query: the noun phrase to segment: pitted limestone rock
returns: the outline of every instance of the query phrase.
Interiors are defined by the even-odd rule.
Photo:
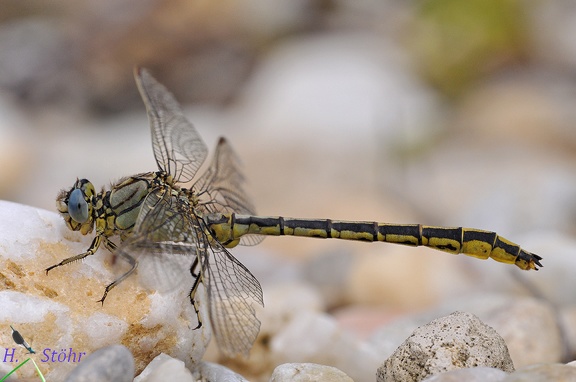
[[[455,369],[482,366],[497,368],[507,372],[514,372],[514,367],[504,340],[495,330],[482,322],[475,316],[469,313],[455,312],[448,316],[433,321],[417,329],[413,333],[384,363],[377,371],[377,381],[420,381],[428,376]]]

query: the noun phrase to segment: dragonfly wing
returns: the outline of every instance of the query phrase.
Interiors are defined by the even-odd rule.
[[[193,221],[184,200],[179,199],[178,195],[172,193],[172,189],[168,186],[154,189],[148,194],[143,202],[135,224],[133,234],[117,249],[129,255],[138,259],[140,280],[144,286],[162,292],[173,290],[182,285],[196,253],[196,239]]]
[[[255,210],[244,189],[245,178],[240,170],[240,160],[228,142],[225,138],[220,138],[215,151],[213,159],[209,167],[193,186],[197,190],[201,198],[201,203],[210,212],[223,212],[245,214],[255,214]]]
[[[191,287],[191,282],[187,279],[193,259],[191,255],[195,254],[195,245],[188,245],[176,244],[172,242],[166,242],[164,243],[159,243],[154,247],[148,243],[145,247],[135,249],[146,255],[139,257],[139,276],[141,284],[146,288],[163,292],[169,292],[173,290],[179,289],[185,284],[187,289]]]
[[[214,156],[209,167],[193,186],[197,190],[201,199],[199,207],[203,213],[232,213],[254,215],[256,214],[255,209],[244,188],[245,179],[240,169],[240,160],[228,142],[225,138],[220,138],[216,148]],[[260,243],[264,238],[264,236],[252,235],[248,235],[241,238],[240,244],[245,245],[254,245]]]
[[[192,180],[197,171],[207,157],[207,147],[194,127],[185,117],[180,106],[171,93],[153,78],[148,71],[140,68],[135,68],[135,77],[137,85],[146,107],[151,128],[154,155],[159,169],[171,175],[175,181],[185,183]]]
[[[257,303],[263,306],[263,296],[260,284],[250,271],[237,260],[220,244],[210,246],[211,254],[204,274],[208,279],[208,290],[210,318],[213,328],[213,332],[220,349],[227,355],[232,357],[239,354],[247,355],[251,348],[259,332],[261,322],[257,319],[253,303]]]

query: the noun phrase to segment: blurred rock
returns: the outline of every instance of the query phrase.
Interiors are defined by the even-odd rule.
[[[378,370],[377,381],[418,381],[428,376],[459,368],[481,366],[494,367],[509,373],[515,369],[504,341],[495,330],[483,323],[477,317],[468,313],[456,312],[448,316],[435,320],[424,326],[417,329],[384,363]]]
[[[572,270],[576,267],[576,242],[575,237],[561,231],[553,230],[547,230],[545,231],[536,231],[531,235],[527,235],[522,240],[526,247],[544,257],[543,264],[546,266],[540,272],[522,272],[519,274],[521,283],[524,289],[532,289],[531,293],[544,299],[548,300],[552,304],[558,306],[568,306],[576,304],[576,295],[570,291],[576,290],[576,280],[573,276]]]
[[[535,365],[527,366],[517,370],[501,381],[504,382],[537,382],[560,381],[572,381],[576,380],[576,368],[568,365],[558,364],[548,364],[544,363]]]
[[[559,325],[561,330],[565,354],[563,360],[569,359],[568,360],[576,359],[576,306],[572,305],[561,308],[559,312]],[[576,361],[574,361],[574,366],[576,366]]]
[[[372,349],[366,346],[336,325],[335,321],[328,315],[319,313],[303,312],[295,317],[276,337],[272,338],[270,347],[275,364],[306,361],[323,365],[334,366],[341,370],[354,380],[359,381],[373,380],[375,371],[378,365],[378,360]]]
[[[388,357],[402,342],[408,335],[418,327],[432,320],[457,310],[469,312],[477,316],[487,325],[493,328],[505,341],[509,350],[509,354],[515,365],[521,366],[540,362],[560,362],[565,356],[566,348],[570,346],[572,334],[570,316],[568,312],[564,315],[564,331],[561,331],[560,315],[553,306],[548,302],[533,298],[491,294],[478,294],[451,300],[420,314],[408,315],[384,325],[372,333],[368,343],[383,357]]]
[[[38,160],[37,153],[34,147],[34,141],[35,137],[26,120],[14,103],[2,94],[0,92],[0,169],[0,199],[5,199],[14,200],[19,198],[20,184],[33,177],[34,169],[34,163]]]
[[[87,94],[87,89],[83,87],[82,79],[73,67],[73,63],[78,53],[78,47],[74,42],[69,29],[69,23],[65,20],[58,21],[54,18],[47,15],[12,20],[11,22],[0,24],[0,33],[3,37],[0,41],[0,49],[3,53],[0,57],[0,88],[20,104],[34,109],[39,106],[44,106],[48,104],[71,108],[84,107]]]
[[[504,67],[520,60],[528,49],[527,35],[523,34],[526,22],[521,3],[511,0],[476,0],[461,2],[451,1],[417,3],[413,26],[409,31],[409,44],[415,52],[415,62],[427,78],[450,97],[458,97],[481,78]]]
[[[363,304],[381,304],[391,308],[404,309],[415,309],[433,304],[443,299],[460,295],[474,289],[472,279],[462,267],[460,262],[454,260],[452,255],[424,248],[416,248],[385,243],[372,243],[369,251],[355,258],[353,263],[349,268],[349,275],[344,279],[347,283],[345,288],[348,298],[352,303]]]
[[[553,307],[548,303],[534,299],[514,299],[510,304],[492,312],[484,317],[483,321],[497,331],[505,341],[514,364],[518,368],[538,363],[551,363],[563,361],[564,345],[558,321],[559,319]]]
[[[312,257],[302,265],[302,275],[304,279],[314,285],[322,295],[322,299],[328,308],[337,307],[345,304],[349,301],[348,294],[348,285],[347,281],[350,276],[350,270],[354,261],[353,255],[346,252],[339,251],[337,252],[331,252]]]
[[[283,364],[276,367],[270,379],[270,382],[297,382],[320,381],[347,382],[352,382],[354,381],[343,372],[333,367],[308,363],[293,363],[291,364]]]
[[[184,102],[195,101],[224,103],[230,101],[238,91],[249,74],[261,48],[286,34],[295,33],[314,25],[323,13],[322,7],[313,0],[294,1],[278,0],[265,2],[254,0],[219,3],[193,3],[186,1],[165,2],[156,0],[135,1],[122,0],[81,3],[70,1],[61,2],[57,7],[31,6],[13,2],[1,19],[0,29],[3,37],[0,47],[4,54],[0,58],[0,86],[8,90],[26,105],[33,108],[57,105],[63,109],[70,108],[88,109],[101,113],[119,112],[139,104],[129,74],[134,65],[149,66]]]
[[[564,1],[542,2],[536,2],[531,4],[527,9],[530,20],[528,33],[532,41],[532,53],[537,60],[545,63],[553,67],[564,68],[570,70],[576,65],[576,42],[571,37],[574,32],[574,27],[576,20],[576,6],[571,0],[562,0]]]
[[[105,381],[132,382],[134,378],[134,359],[128,349],[122,345],[112,345],[107,347],[100,349],[89,355],[69,374],[65,381],[68,382],[94,382]]]
[[[251,350],[249,359],[235,359],[229,363],[222,359],[217,362],[236,367],[247,375],[270,375],[274,367],[279,361],[272,350],[274,343],[278,337],[284,337],[286,329],[301,316],[318,315],[323,311],[325,306],[317,290],[305,283],[301,282],[281,283],[280,280],[278,284],[271,284],[264,288],[264,308],[256,306],[257,316],[261,323],[260,332]]]
[[[342,328],[353,333],[359,339],[363,340],[372,336],[375,330],[384,326],[388,323],[392,322],[405,315],[406,311],[392,307],[387,307],[384,305],[351,304],[337,309],[330,310],[330,312]],[[404,340],[411,332],[412,330],[403,336],[396,346]]]

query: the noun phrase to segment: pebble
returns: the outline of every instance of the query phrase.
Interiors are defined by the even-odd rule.
[[[372,348],[368,347],[338,326],[334,318],[324,313],[314,312],[304,312],[299,314],[281,331],[271,339],[270,349],[272,353],[273,364],[279,364],[289,362],[299,362],[303,360],[309,362],[337,367],[356,381],[373,380],[375,371],[379,362],[377,354],[373,352]]]
[[[134,382],[154,382],[170,380],[170,381],[189,382],[195,382],[196,380],[190,371],[187,369],[182,361],[171,357],[163,353],[161,353],[150,362],[142,372],[134,380]]]
[[[276,367],[270,379],[270,382],[299,382],[320,381],[343,382],[353,382],[353,380],[342,371],[334,367],[327,366],[310,363],[290,363],[286,364],[283,364]]]
[[[493,367],[509,372],[513,371],[514,367],[504,340],[494,329],[483,323],[475,316],[469,313],[456,312],[448,316],[440,318],[419,328],[378,368],[377,381],[419,381],[428,376],[457,368],[482,366]]]
[[[229,382],[249,382],[244,377],[223,366],[214,363],[206,362],[202,362],[199,368],[202,381]],[[159,381],[166,380],[170,380],[168,379],[162,379]]]
[[[465,311],[475,315],[498,332],[507,344],[512,360],[517,367],[540,362],[559,362],[565,358],[564,354],[574,354],[574,347],[576,335],[572,329],[576,320],[576,314],[571,314],[569,309],[561,309],[562,329],[558,320],[559,313],[547,302],[540,299],[499,294],[479,294],[449,301],[421,314],[405,316],[381,327],[373,332],[368,341],[382,357],[388,357],[403,341],[416,328],[436,318],[457,310]]]
[[[98,350],[86,357],[68,376],[65,381],[68,382],[99,382],[104,381],[127,382],[132,382],[134,377],[134,358],[128,349],[122,345],[113,345]]]

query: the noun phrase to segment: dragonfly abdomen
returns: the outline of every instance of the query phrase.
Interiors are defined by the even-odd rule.
[[[216,239],[221,243],[227,246],[235,246],[242,235],[269,235],[278,236],[282,235],[323,238],[333,238],[373,242],[377,241],[414,246],[424,246],[454,254],[461,253],[481,259],[491,258],[497,261],[510,264],[514,264],[524,270],[535,269],[540,265],[540,257],[524,250],[516,244],[500,236],[494,232],[462,227],[438,227],[415,224],[394,224],[359,221],[345,221],[326,219],[306,219],[228,214],[213,214],[206,217],[207,223]]]

